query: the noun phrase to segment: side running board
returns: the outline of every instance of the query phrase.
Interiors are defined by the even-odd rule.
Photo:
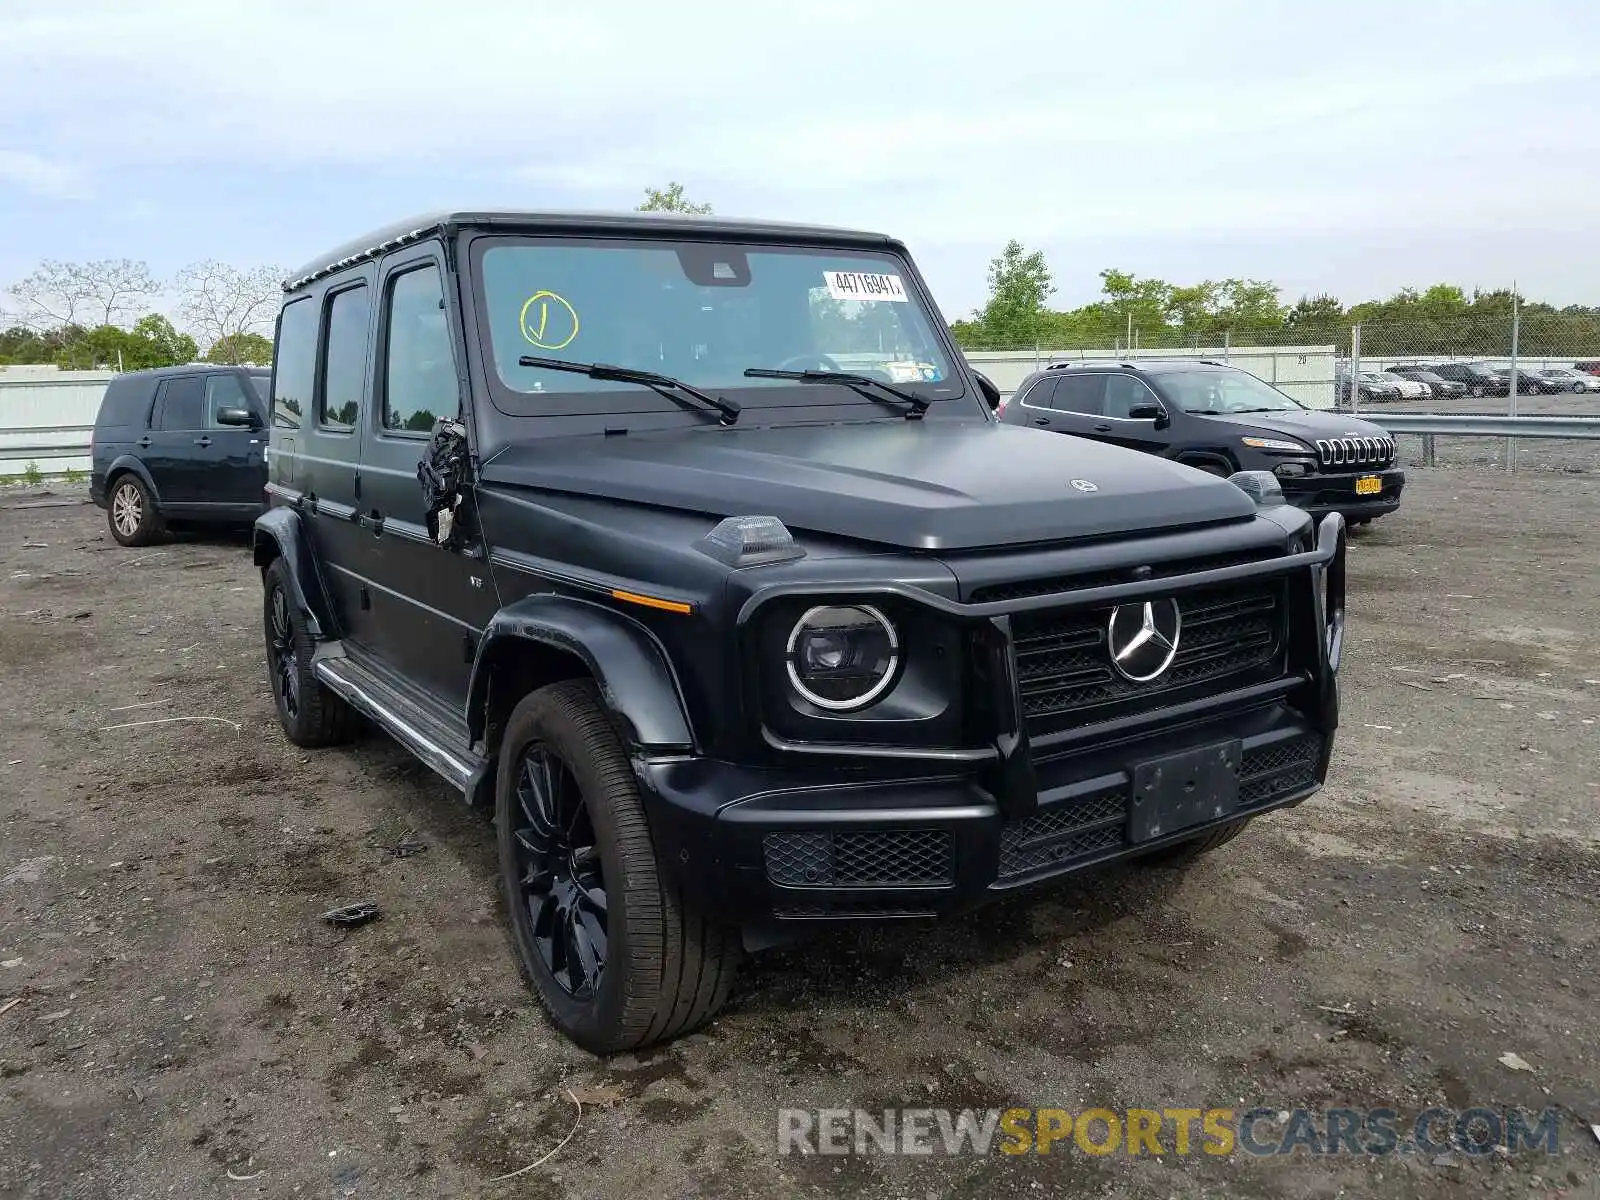
[[[445,722],[404,696],[374,672],[346,657],[320,656],[312,663],[315,674],[331,691],[378,726],[470,800],[475,799],[489,781],[493,763],[464,743],[464,729],[457,733]]]

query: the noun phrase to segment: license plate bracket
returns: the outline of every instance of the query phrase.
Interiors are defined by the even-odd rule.
[[[1382,482],[1381,477],[1374,475],[1359,476],[1355,482],[1354,488],[1356,495],[1376,495],[1382,492]]]
[[[1208,821],[1223,819],[1237,810],[1239,801],[1239,773],[1242,756],[1242,743],[1236,739],[1140,763],[1133,769],[1133,786],[1129,820],[1129,842],[1136,843],[1152,840]]]

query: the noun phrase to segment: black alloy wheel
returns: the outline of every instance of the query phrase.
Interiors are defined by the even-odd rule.
[[[551,747],[535,741],[524,748],[516,772],[516,795],[519,808],[514,851],[522,903],[526,906],[533,949],[556,984],[575,1000],[590,999],[600,986],[608,953],[608,900],[596,833],[584,797],[572,772]]]

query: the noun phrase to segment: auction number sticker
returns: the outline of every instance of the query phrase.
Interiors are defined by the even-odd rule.
[[[832,299],[844,301],[875,301],[907,302],[908,298],[900,277],[894,274],[880,274],[846,271],[827,271],[824,276],[829,295]]]

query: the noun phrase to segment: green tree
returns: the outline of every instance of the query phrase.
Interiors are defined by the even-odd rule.
[[[247,331],[228,335],[218,339],[208,350],[205,358],[208,362],[232,365],[271,365],[274,349],[272,341],[256,332]]]
[[[1013,239],[1006,244],[999,255],[991,261],[986,275],[989,293],[986,305],[973,316],[984,344],[999,348],[1034,344],[1043,332],[1047,298],[1055,291],[1052,274],[1041,251],[1026,251],[1019,241]]]
[[[130,371],[193,362],[198,353],[194,339],[177,331],[166,317],[160,314],[147,314],[136,322],[131,331],[112,325],[103,325],[90,329],[67,327],[60,331],[63,337],[53,360],[58,367],[69,370],[113,369]]]
[[[697,203],[689,200],[685,195],[684,185],[672,180],[664,190],[647,186],[645,190],[646,200],[638,206],[636,211],[647,212],[672,212],[701,215],[712,215],[713,209],[710,203]]]

